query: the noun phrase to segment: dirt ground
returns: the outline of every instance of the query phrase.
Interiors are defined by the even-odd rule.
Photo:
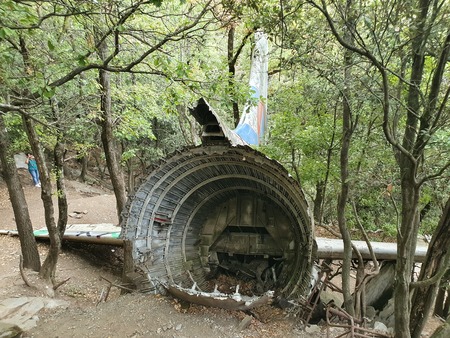
[[[120,284],[121,264],[122,260],[120,248],[112,246],[65,242],[58,263],[57,280],[71,279],[57,290],[56,298],[67,301],[69,306],[50,310],[41,310],[38,315],[37,326],[26,332],[23,337],[212,337],[321,337],[326,334],[318,327],[304,329],[296,318],[289,316],[281,310],[273,307],[262,308],[254,314],[249,325],[242,329],[242,320],[247,317],[246,313],[238,311],[229,311],[182,303],[173,298],[154,295],[134,294],[120,295],[119,289],[113,286],[105,302],[98,302],[110,283]],[[70,214],[76,211],[85,212],[79,219],[69,217],[69,223],[117,223],[114,197],[111,192],[100,187],[87,185],[76,181],[66,181]],[[19,274],[19,261],[20,247],[18,237],[1,235],[0,240],[0,301],[13,297],[37,297],[45,296],[35,289],[26,286]],[[26,170],[19,169],[34,229],[45,228],[44,216],[39,188],[33,186]],[[5,183],[0,178],[0,230],[15,230],[14,217]],[[48,245],[45,241],[38,243],[42,261],[45,257]]]
[[[49,310],[41,310],[38,314],[37,326],[25,332],[24,337],[178,337],[234,337],[326,337],[326,330],[324,326],[305,327],[293,316],[277,308],[269,306],[260,308],[251,314],[238,311],[230,311],[184,303],[169,297],[137,293],[121,295],[119,288],[113,286],[106,301],[100,301],[110,283],[120,284],[122,261],[121,247],[65,242],[58,263],[57,280],[69,280],[57,290],[55,298],[67,302],[67,306]],[[86,224],[109,223],[118,224],[114,197],[110,191],[103,188],[74,181],[66,181],[69,206],[69,213],[79,212],[80,218],[69,217],[68,223]],[[20,247],[18,237],[0,235],[0,302],[8,298],[21,297],[45,297],[42,292],[26,286],[20,275],[19,268]],[[23,169],[19,169],[34,229],[45,228],[43,207],[40,197],[40,188],[34,187],[27,171]],[[14,217],[5,183],[0,179],[0,230],[15,230]],[[423,337],[428,337],[440,323],[433,318]],[[37,244],[43,262],[48,244],[42,241]],[[330,337],[338,335],[339,331],[333,330]],[[242,324],[251,319],[248,325]]]

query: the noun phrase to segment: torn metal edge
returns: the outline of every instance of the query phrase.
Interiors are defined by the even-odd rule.
[[[175,284],[165,285],[164,286],[171,295],[182,300],[192,303],[205,306],[216,307],[229,310],[240,310],[244,311],[267,304],[271,304],[274,295],[274,291],[268,291],[260,296],[255,296],[251,297],[239,294],[238,290],[240,286],[237,286],[235,293],[227,294],[217,291],[217,287],[213,292],[205,292],[196,290],[196,284],[191,288],[184,288]]]

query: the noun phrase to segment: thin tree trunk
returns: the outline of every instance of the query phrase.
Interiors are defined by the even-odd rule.
[[[56,174],[56,181],[58,201],[58,218],[57,227],[60,239],[62,240],[66,227],[68,219],[68,205],[66,192],[64,178],[64,168],[65,146],[63,139],[64,139],[63,135],[59,132],[60,128],[60,122],[59,124],[60,117],[59,108],[56,99],[51,100],[53,116],[57,130],[57,138],[53,153],[54,159],[54,171]]]
[[[396,337],[410,338],[410,317],[411,307],[410,290],[411,276],[413,267],[418,225],[418,212],[419,192],[414,183],[413,169],[405,169],[402,179],[402,208],[401,212],[402,218],[400,228],[397,232],[397,249],[396,278],[394,292],[394,304],[395,326]]]
[[[116,205],[119,222],[120,224],[122,220],[122,214],[121,214],[125,207],[127,198],[126,187],[119,159],[120,155],[118,152],[113,133],[113,121],[111,105],[110,72],[101,69],[99,72],[99,82],[101,89],[101,108],[102,118],[99,122],[102,128],[101,139],[105,154],[107,165],[116,199]],[[99,49],[99,55],[102,60],[106,60],[107,51],[107,47],[105,43],[102,43]]]
[[[230,26],[228,30],[227,54],[228,58],[228,70],[229,74],[228,79],[228,83],[230,95],[232,98],[232,107],[234,124],[235,128],[239,123],[240,115],[238,103],[235,98],[235,67],[236,60],[233,56],[234,52],[234,40],[235,30],[234,26]]]
[[[316,183],[316,192],[314,200],[314,205],[313,214],[314,220],[319,224],[323,223],[322,222],[322,216],[323,212],[322,211],[323,203],[325,195],[325,182],[321,180]]]
[[[27,204],[21,183],[18,175],[16,166],[13,155],[10,151],[10,144],[8,135],[4,123],[3,116],[0,112],[0,156],[3,173],[8,189],[11,204],[13,209],[21,247],[21,251],[23,258],[23,267],[36,271],[40,271],[40,258],[35,238],[33,234],[33,229],[29,213]]]
[[[444,307],[446,296],[446,291],[447,291],[445,287],[440,287],[437,294],[435,304],[434,310],[434,314],[435,314],[443,318],[447,317],[445,316],[444,315]],[[442,278],[441,283],[442,285],[443,280]]]
[[[235,128],[239,124],[240,114],[238,102],[236,96],[235,80],[236,66],[237,60],[248,38],[253,32],[252,30],[248,31],[246,35],[242,39],[241,43],[235,53],[234,49],[235,29],[232,23],[228,30],[227,51],[228,73],[229,71],[228,80],[229,93],[232,99],[232,105],[233,117]]]
[[[65,187],[63,169],[64,157],[64,153],[65,149],[64,145],[61,141],[59,136],[56,144],[54,150],[56,177],[56,183],[58,194],[58,219],[57,228],[61,239],[63,237],[66,227],[68,219],[68,207],[66,191]]]
[[[402,197],[401,224],[397,234],[397,249],[396,282],[394,292],[395,335],[399,338],[410,338],[411,301],[410,292],[411,275],[413,267],[413,261],[419,224],[419,208],[420,188],[416,182],[418,163],[421,155],[415,152],[420,111],[420,87],[422,82],[424,69],[424,49],[426,38],[426,18],[430,4],[430,0],[420,0],[418,5],[420,13],[417,17],[417,32],[412,42],[412,59],[410,85],[408,89],[406,126],[404,131],[402,147],[415,157],[415,163],[405,153],[399,154],[398,159],[401,177],[401,193]]]
[[[449,316],[450,314],[450,297],[448,289],[447,291],[447,297],[444,304],[443,311],[443,318],[445,318]],[[447,276],[447,280],[448,282],[448,278]]]
[[[340,167],[341,189],[338,199],[337,212],[338,223],[344,246],[344,252],[342,272],[342,288],[344,300],[344,308],[351,316],[355,315],[353,298],[350,283],[350,276],[352,253],[352,246],[350,234],[347,225],[345,212],[350,188],[348,167],[349,169],[349,151],[352,133],[352,126],[350,100],[350,88],[346,85],[343,93],[342,142],[340,156]],[[345,50],[344,59],[345,67],[344,80],[345,84],[350,84],[352,75],[351,73],[352,57],[353,53],[349,50]],[[347,27],[344,39],[352,44],[352,36]],[[349,0],[347,3],[347,11],[352,12],[352,2]],[[353,23],[350,20],[349,26]]]
[[[33,121],[28,116],[22,115],[25,128],[34,156],[35,156],[39,171],[41,180],[41,198],[43,202],[46,226],[49,234],[50,244],[49,251],[39,273],[40,277],[47,281],[53,280],[55,275],[58,256],[61,244],[61,240],[56,225],[54,215],[54,207],[52,199],[52,189],[50,176],[45,161],[45,156],[40,146],[38,136],[34,128]]]
[[[335,143],[336,134],[337,112],[337,106],[335,106],[333,117],[333,130],[331,139],[328,147],[327,152],[326,170],[325,177],[323,181],[323,193],[321,204],[318,211],[317,220],[319,221],[319,225],[323,223],[324,213],[324,209],[326,193],[327,186],[330,173],[331,161],[333,150]]]
[[[426,259],[421,269],[419,280],[420,281],[430,278],[438,273],[440,269],[448,269],[448,266],[441,266],[445,260],[446,255],[450,255],[448,251],[450,247],[450,198],[449,198],[437,228],[430,243]],[[419,338],[428,318],[431,314],[440,283],[440,279],[432,284],[417,288],[414,293],[412,303],[414,306],[411,311],[410,325],[413,338]]]
[[[86,182],[87,171],[88,167],[88,156],[86,153],[81,159],[81,172],[79,178],[82,182]]]

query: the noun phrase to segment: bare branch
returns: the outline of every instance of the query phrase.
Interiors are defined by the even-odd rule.
[[[58,13],[54,11],[52,12],[47,14],[39,18],[39,20],[35,24],[27,26],[19,26],[7,24],[4,20],[0,20],[0,26],[8,28],[12,30],[24,30],[39,29],[43,23],[45,21],[51,18],[58,17],[67,17],[90,14],[90,12],[86,11],[69,12],[65,13]]]
[[[22,107],[18,106],[0,103],[0,111],[3,115],[4,114],[8,112],[17,112],[24,116],[26,116],[38,123],[49,128],[53,128],[55,127],[51,125],[36,118],[31,114],[24,110]]]
[[[352,200],[352,206],[353,210],[357,223],[358,227],[360,230],[366,243],[371,257],[375,267],[375,268],[377,272],[379,268],[379,264],[375,254],[374,253],[370,240],[368,237],[367,233],[364,228],[360,221],[359,217],[354,200]]]
[[[367,50],[361,49],[346,42],[338,32],[330,15],[327,10],[325,1],[321,0],[322,6],[320,6],[314,1],[308,1],[312,6],[320,11],[325,17],[334,36],[343,47],[368,59],[379,71],[382,77],[383,101],[382,99],[383,111],[383,130],[388,141],[393,146],[410,160],[413,165],[416,165],[417,161],[411,153],[398,142],[390,129],[389,122],[390,107],[389,104],[389,83],[387,75],[387,71],[384,65],[371,53]]]
[[[68,278],[58,283],[57,283],[53,286],[53,290],[57,290],[58,288],[66,283],[70,280],[70,277],[68,277]]]
[[[188,24],[181,26],[172,32],[165,36],[166,37],[154,45],[127,65],[123,67],[114,67],[108,65],[117,53],[117,45],[114,53],[106,59],[104,63],[100,64],[91,64],[78,67],[59,79],[49,84],[50,87],[57,87],[62,85],[73,79],[76,76],[86,71],[93,69],[103,69],[112,72],[133,72],[134,67],[142,63],[144,59],[152,53],[160,49],[162,46],[170,41],[176,41],[183,38],[182,34],[190,29],[194,28],[200,21],[207,11],[212,0],[209,0],[197,17]],[[107,37],[105,35],[97,44],[97,47]],[[163,75],[162,73],[157,75]],[[112,30],[108,31],[111,33]]]
[[[440,170],[432,174],[428,175],[425,176],[420,179],[417,184],[420,186],[426,182],[431,180],[436,179],[442,176],[446,170],[450,167],[450,161],[448,161],[445,165],[440,168]]]
[[[431,277],[427,279],[415,282],[411,282],[410,287],[413,288],[422,287],[426,287],[436,283],[441,279],[448,270],[450,266],[450,251],[447,251],[447,252],[442,260],[438,271]]]
[[[421,153],[431,137],[430,129],[430,122],[433,118],[434,114],[434,120],[431,124],[435,126],[440,116],[440,110],[437,115],[435,111],[442,82],[447,61],[450,54],[450,31],[446,38],[440,55],[438,61],[436,69],[434,71],[430,90],[427,102],[428,104],[424,113],[420,119],[420,127],[417,141],[414,148],[414,153],[417,155]],[[448,90],[444,99],[446,102],[448,95]]]

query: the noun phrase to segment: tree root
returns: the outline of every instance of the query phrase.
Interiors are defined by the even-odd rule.
[[[29,281],[24,271],[23,262],[23,257],[21,254],[19,257],[19,266],[20,274],[23,280],[28,287],[33,287],[31,283]]]
[[[53,290],[57,290],[59,287],[63,285],[69,281],[71,277],[68,277],[68,278],[60,282],[53,285]]]

